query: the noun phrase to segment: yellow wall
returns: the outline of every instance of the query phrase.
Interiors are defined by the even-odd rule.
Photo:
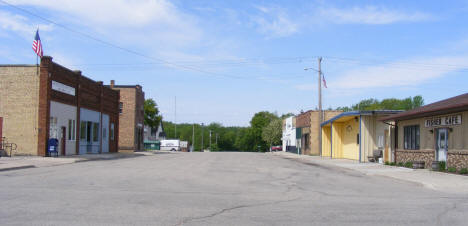
[[[357,135],[359,132],[359,122],[354,119],[353,119],[343,123],[343,158],[357,160],[359,160],[359,145],[357,142]]]
[[[331,137],[330,131],[330,127],[322,127],[322,156],[325,157],[330,157],[331,143],[330,141]]]
[[[342,141],[342,123],[339,123],[335,122],[333,123],[332,124],[332,154],[333,158],[342,158],[343,154]]]
[[[22,155],[37,155],[38,135],[37,126],[38,128],[39,89],[39,78],[36,67],[20,67],[13,66],[11,67],[0,67],[0,117],[3,117],[3,136],[6,137],[8,142],[17,143],[17,149],[15,154]]]

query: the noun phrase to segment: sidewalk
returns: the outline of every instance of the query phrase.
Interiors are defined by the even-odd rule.
[[[4,171],[20,169],[40,167],[47,167],[86,161],[108,160],[112,160],[116,159],[125,158],[137,157],[147,155],[154,155],[150,152],[136,152],[134,153],[116,153],[94,154],[75,155],[69,156],[51,157],[29,156],[1,157],[0,160],[0,171]]]
[[[382,176],[405,181],[417,183],[427,188],[439,191],[461,194],[460,193],[468,194],[468,176],[458,175],[432,171],[428,169],[411,169],[402,167],[388,166],[376,163],[359,163],[358,161],[343,159],[332,159],[324,157],[300,155],[279,151],[281,152],[271,152],[275,155],[290,159],[297,159],[301,161],[326,166],[343,168],[357,171],[366,175]]]

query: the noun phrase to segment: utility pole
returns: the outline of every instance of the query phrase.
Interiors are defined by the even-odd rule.
[[[322,83],[322,78],[321,65],[322,57],[319,57],[318,60],[318,70],[317,70],[313,68],[306,68],[303,70],[313,70],[318,72],[318,110],[319,115],[318,132],[319,138],[318,143],[320,156],[322,156],[322,133],[321,124],[323,121],[323,117],[324,115],[322,109],[322,95],[321,91]]]
[[[174,111],[175,115],[174,122],[175,130],[175,134],[174,138],[176,139],[177,138],[176,133],[177,135],[177,131],[176,116],[176,95],[175,98],[175,113]]]
[[[213,131],[209,130],[209,134],[210,142],[209,141],[210,145],[210,152],[212,150],[212,146],[211,141],[212,141],[211,136],[212,138],[212,132]]]
[[[194,130],[195,124],[193,124],[193,128],[192,141],[192,150],[191,150],[193,153],[195,146],[194,144],[196,143],[194,143],[195,137],[195,131]]]
[[[218,133],[216,133],[216,145],[218,145]]]
[[[322,78],[321,65],[322,57],[319,57],[318,60],[318,95],[319,101],[318,99],[319,115],[319,123],[318,128],[319,140],[318,145],[319,143],[319,151],[321,157],[322,155],[322,133],[321,124],[323,121],[322,103],[322,99],[321,86]]]
[[[202,129],[202,139],[201,143],[202,145],[201,150],[203,153],[204,149],[204,125],[205,124],[201,123]]]

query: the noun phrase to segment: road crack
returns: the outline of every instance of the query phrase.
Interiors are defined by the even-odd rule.
[[[205,220],[222,214],[233,210],[244,208],[258,207],[261,206],[273,205],[290,202],[296,201],[300,199],[302,197],[296,197],[296,198],[285,200],[281,200],[273,202],[268,202],[255,204],[245,205],[238,205],[233,207],[225,208],[210,214],[202,216],[197,217],[193,217],[187,218],[183,220],[179,223],[174,226],[184,225],[193,221]]]

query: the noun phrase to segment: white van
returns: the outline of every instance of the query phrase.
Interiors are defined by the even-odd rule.
[[[160,150],[165,151],[180,151],[180,140],[161,140],[161,143]]]

